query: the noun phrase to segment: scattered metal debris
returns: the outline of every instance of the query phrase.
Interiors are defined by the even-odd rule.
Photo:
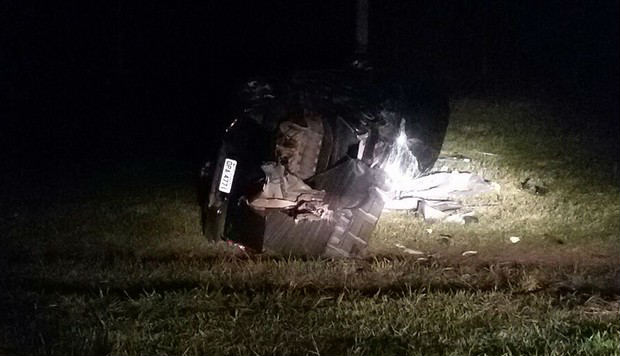
[[[498,186],[472,173],[453,171],[451,172],[436,172],[412,180],[393,199],[386,202],[385,209],[392,210],[413,210],[419,212],[428,223],[442,222],[462,224],[477,223],[478,219],[472,209],[463,205],[458,199],[498,190]]]
[[[471,158],[458,153],[457,154],[447,155],[443,155],[438,158],[438,162],[447,161],[456,161],[471,162]]]
[[[396,243],[395,246],[403,250],[403,252],[414,255],[425,255],[425,253],[421,251],[408,248],[401,244]]]
[[[473,223],[478,223],[479,219],[475,216],[473,211],[469,211],[471,212],[457,213],[450,215],[444,219],[444,222],[449,223],[461,224],[462,225]]]
[[[474,151],[482,155],[487,156],[498,156],[498,154],[494,153],[487,152],[481,151]]]

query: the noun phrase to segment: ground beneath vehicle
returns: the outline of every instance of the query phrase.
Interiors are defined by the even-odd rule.
[[[210,238],[231,240],[255,251],[271,250],[289,254],[319,255],[352,257],[362,255],[383,208],[385,197],[394,194],[399,181],[422,175],[431,169],[439,154],[447,126],[449,113],[447,99],[438,89],[425,80],[407,79],[371,70],[354,69],[341,71],[305,72],[281,79],[249,81],[241,90],[239,109],[236,117],[226,131],[216,160],[204,167],[201,177],[208,191],[202,204],[203,229]]]

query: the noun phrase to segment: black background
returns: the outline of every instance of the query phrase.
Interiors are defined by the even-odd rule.
[[[127,2],[121,0],[102,2],[40,2],[10,1],[1,3],[0,104],[3,164],[46,167],[64,164],[91,165],[101,162],[159,157],[179,159],[196,165],[212,153],[224,125],[230,120],[230,93],[243,79],[256,74],[282,73],[297,69],[339,67],[351,61],[354,49],[355,1],[171,1]],[[370,0],[370,56],[375,66],[400,68],[404,71],[432,71],[445,81],[453,97],[484,94],[499,96],[539,95],[570,106],[579,102],[600,112],[586,118],[609,129],[600,131],[617,137],[618,107],[618,1],[374,1]]]

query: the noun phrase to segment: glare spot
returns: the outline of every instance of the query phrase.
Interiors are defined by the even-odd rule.
[[[400,125],[400,132],[393,145],[383,166],[383,168],[388,177],[388,183],[390,186],[393,193],[398,193],[396,192],[406,190],[411,186],[414,179],[420,175],[420,172],[417,159],[409,149],[407,145],[407,137],[405,131],[405,122],[403,118]]]
[[[402,146],[406,145],[407,141],[407,138],[405,133],[401,131],[396,141],[397,145]]]

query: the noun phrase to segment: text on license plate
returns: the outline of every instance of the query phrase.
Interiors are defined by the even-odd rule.
[[[232,186],[233,181],[237,162],[236,160],[226,158],[224,164],[219,185],[219,191],[226,193],[230,193]]]

